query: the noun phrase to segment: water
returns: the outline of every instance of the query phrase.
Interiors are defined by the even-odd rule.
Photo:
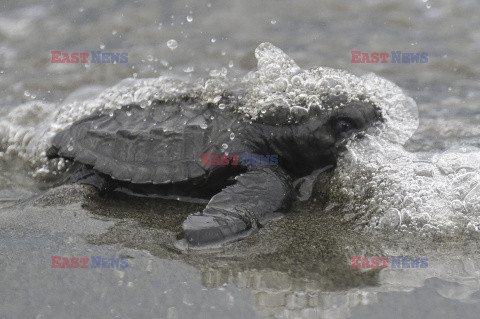
[[[272,1],[214,1],[203,3],[184,1],[104,2],[88,1],[25,1],[0,3],[0,129],[2,140],[0,167],[0,268],[2,317],[63,317],[67,314],[128,318],[135,314],[147,318],[344,318],[383,317],[405,314],[412,318],[478,317],[480,289],[479,231],[480,217],[480,145],[479,64],[480,35],[474,26],[480,24],[478,1],[464,1],[461,5],[447,1],[360,1],[354,5],[346,1],[298,1],[291,3]],[[303,69],[322,67],[346,70],[370,84],[370,90],[384,93],[387,86],[396,94],[380,96],[384,105],[411,104],[407,97],[413,97],[418,108],[418,129],[415,115],[408,116],[409,107],[378,135],[373,133],[361,142],[352,142],[333,175],[318,182],[311,201],[296,203],[286,218],[270,224],[250,238],[215,252],[179,252],[171,245],[186,215],[202,209],[202,205],[166,201],[100,197],[92,190],[75,186],[52,187],[62,183],[55,178],[68,167],[63,161],[48,165],[43,155],[49,136],[99,106],[111,109],[128,102],[148,103],[149,96],[165,97],[193,87],[183,80],[215,77],[193,88],[205,91],[204,98],[214,103],[226,80],[248,78],[256,90],[246,100],[297,99],[301,94],[274,95],[294,83],[309,81],[309,75],[278,82],[273,73],[289,75],[298,66]],[[350,267],[350,256],[372,257],[428,257],[428,268],[359,271]],[[106,64],[52,64],[50,51],[87,52],[100,49],[105,52],[128,52],[128,63]],[[70,257],[129,257],[128,269],[51,269],[51,255]],[[351,64],[352,50],[367,52],[429,52],[429,62],[424,64]],[[286,56],[266,50],[263,78],[248,73],[256,68],[255,48],[266,40],[285,51]],[[405,93],[400,92],[368,72],[395,82]],[[345,90],[348,83],[328,83],[334,89]],[[255,115],[260,111],[250,107],[246,112]],[[286,65],[274,67],[283,58]]]

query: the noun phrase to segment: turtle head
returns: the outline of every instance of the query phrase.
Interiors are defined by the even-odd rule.
[[[355,138],[361,132],[380,121],[383,122],[371,134],[395,143],[403,143],[411,136],[418,126],[418,112],[415,102],[409,98],[394,84],[373,74],[369,74],[359,77],[342,70],[338,70],[326,67],[319,67],[306,70],[299,67],[292,58],[270,43],[262,43],[255,52],[258,63],[257,70],[244,78],[247,93],[243,100],[246,104],[241,110],[252,120],[271,127],[264,139],[273,140],[273,150],[278,152],[280,163],[282,158],[288,169],[301,175],[324,166],[336,164],[338,155],[342,152],[349,138]]]
[[[366,129],[382,121],[381,113],[376,106],[370,103],[359,101],[342,102],[340,96],[327,102],[333,106],[328,109],[312,108],[302,111],[296,110],[295,121],[285,121],[281,126],[269,126],[274,134],[270,134],[270,145],[279,155],[279,163],[295,176],[304,176],[309,174],[314,170],[330,166],[335,167],[339,155],[345,148],[346,142],[350,139],[361,138]]]
[[[329,111],[324,110],[316,113],[314,107],[311,111],[308,120],[303,124],[299,124],[299,128],[295,131],[294,141],[303,139],[308,142],[303,143],[300,151],[303,155],[303,162],[301,166],[306,170],[305,173],[309,170],[313,170],[329,166],[335,167],[339,155],[345,148],[346,143],[349,139],[362,138],[364,132],[370,127],[381,121],[381,112],[373,104],[355,101],[345,103],[342,107],[334,107]]]
[[[312,133],[313,137],[312,145],[320,149],[324,146],[322,142],[327,136],[330,143],[329,147],[333,148],[334,153],[338,153],[345,146],[345,142],[350,138],[361,137],[364,131],[382,120],[381,113],[379,109],[374,104],[358,101],[353,101],[342,104],[342,107],[334,107],[329,111],[320,112],[320,114],[309,119],[309,123],[317,123],[312,125],[313,129]],[[317,140],[321,145],[314,144]]]

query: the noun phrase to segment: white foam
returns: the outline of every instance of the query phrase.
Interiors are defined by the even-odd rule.
[[[258,70],[249,74],[244,80],[247,87],[246,105],[243,110],[254,118],[258,115],[260,110],[275,107],[287,107],[291,109],[298,107],[309,109],[314,107],[324,109],[328,108],[322,103],[330,97],[337,95],[346,95],[349,102],[361,99],[372,102],[380,108],[385,121],[384,126],[376,132],[392,142],[403,143],[414,133],[418,126],[418,110],[415,102],[404,94],[400,88],[391,82],[373,74],[368,74],[360,77],[350,74],[345,71],[322,67],[306,70],[299,68],[295,62],[282,51],[269,43],[261,43],[255,53],[258,60]]]
[[[340,160],[332,182],[331,200],[344,204],[343,211],[356,217],[357,227],[378,230],[422,233],[426,235],[437,233],[458,234],[477,232],[480,221],[480,177],[477,163],[474,159],[480,157],[480,149],[471,147],[468,150],[456,147],[438,155],[430,161],[420,160],[416,154],[405,151],[402,145],[383,140],[376,136],[367,136],[363,141],[350,141],[348,150]]]
[[[263,43],[256,50],[255,54],[258,61],[258,69],[238,81],[226,79],[226,73],[204,80],[193,81],[167,76],[149,79],[126,79],[89,100],[78,100],[78,93],[61,105],[57,105],[35,101],[18,106],[0,121],[1,152],[6,156],[14,154],[30,163],[37,176],[44,176],[66,168],[64,162],[46,160],[45,153],[49,146],[51,137],[71,124],[99,109],[106,111],[117,109],[129,103],[148,104],[153,99],[172,99],[186,95],[197,98],[204,103],[223,104],[222,97],[229,89],[238,92],[243,103],[239,110],[253,120],[269,108],[308,109],[314,107],[322,109],[329,108],[322,102],[332,96],[343,94],[351,101],[362,99],[375,104],[381,110],[384,121],[382,125],[369,130],[364,139],[349,141],[348,150],[340,160],[331,183],[331,202],[342,203],[345,216],[357,216],[358,227],[401,231],[446,232],[478,232],[480,209],[480,186],[479,168],[480,150],[475,148],[454,148],[429,160],[420,160],[416,154],[405,151],[402,145],[418,128],[418,112],[415,102],[404,94],[400,88],[387,80],[372,74],[359,77],[340,70],[320,67],[304,71],[285,53],[269,43]]]
[[[228,80],[224,74],[205,80],[192,81],[170,76],[163,76],[158,78],[140,79],[127,78],[114,86],[105,90],[95,98],[86,100],[78,100],[78,96],[85,96],[85,90],[80,88],[78,95],[74,92],[61,106],[35,101],[20,106],[14,109],[0,122],[2,145],[7,148],[7,153],[14,153],[32,163],[45,163],[44,153],[52,136],[78,120],[100,109],[107,111],[116,109],[130,103],[147,104],[153,99],[174,99],[182,95],[200,98],[203,103],[221,103],[222,96],[227,90],[240,88],[246,91],[242,98],[246,105],[238,110],[253,118],[259,115],[262,110],[272,107],[305,108],[316,107],[323,108],[322,100],[331,95],[346,94],[350,100],[358,99],[358,95],[365,95],[370,101],[380,105],[385,119],[385,128],[377,131],[388,139],[401,142],[405,141],[417,127],[418,123],[415,103],[404,95],[399,88],[390,82],[371,74],[360,78],[340,70],[325,68],[318,68],[305,71],[298,67],[295,62],[282,51],[269,43],[262,43],[255,52],[258,62],[258,70],[249,74],[239,81]]]

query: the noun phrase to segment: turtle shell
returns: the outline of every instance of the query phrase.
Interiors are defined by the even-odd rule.
[[[230,132],[240,125],[239,117],[227,110],[221,110],[212,105],[203,105],[189,101],[162,101],[154,100],[149,106],[127,105],[114,111],[99,111],[74,123],[70,127],[56,135],[51,142],[58,155],[91,166],[96,170],[118,180],[136,183],[150,183],[159,184],[184,181],[204,177],[209,173],[210,167],[201,165],[202,153],[220,154],[222,145],[230,141]]]

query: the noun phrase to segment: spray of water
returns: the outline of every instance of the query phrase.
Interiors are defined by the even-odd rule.
[[[347,96],[347,101],[361,101],[373,103],[382,111],[383,123],[368,130],[363,139],[356,139],[348,141],[347,150],[340,159],[330,186],[330,201],[340,207],[345,218],[352,218],[359,228],[378,229],[412,232],[420,230],[425,234],[438,232],[453,233],[478,232],[480,220],[480,150],[472,147],[456,147],[426,160],[406,151],[402,146],[418,128],[418,112],[415,102],[404,94],[400,88],[387,80],[372,74],[358,77],[341,70],[321,67],[303,71],[286,53],[269,43],[262,43],[256,50],[255,54],[258,61],[258,69],[235,81],[227,78],[227,72],[219,72],[208,79],[195,81],[166,76],[149,79],[126,79],[114,86],[105,90],[93,99],[67,102],[59,105],[35,101],[16,107],[0,121],[1,156],[18,156],[30,164],[33,176],[47,176],[64,170],[66,166],[63,160],[48,161],[45,156],[51,137],[77,120],[95,111],[110,112],[127,104],[134,103],[147,106],[153,99],[168,100],[188,97],[203,103],[218,104],[219,108],[225,108],[225,96],[233,91],[240,112],[249,120],[254,120],[263,113],[283,109],[293,112],[297,109],[319,108],[326,111],[332,108],[341,108],[343,104],[333,106],[324,102],[337,95]]]

